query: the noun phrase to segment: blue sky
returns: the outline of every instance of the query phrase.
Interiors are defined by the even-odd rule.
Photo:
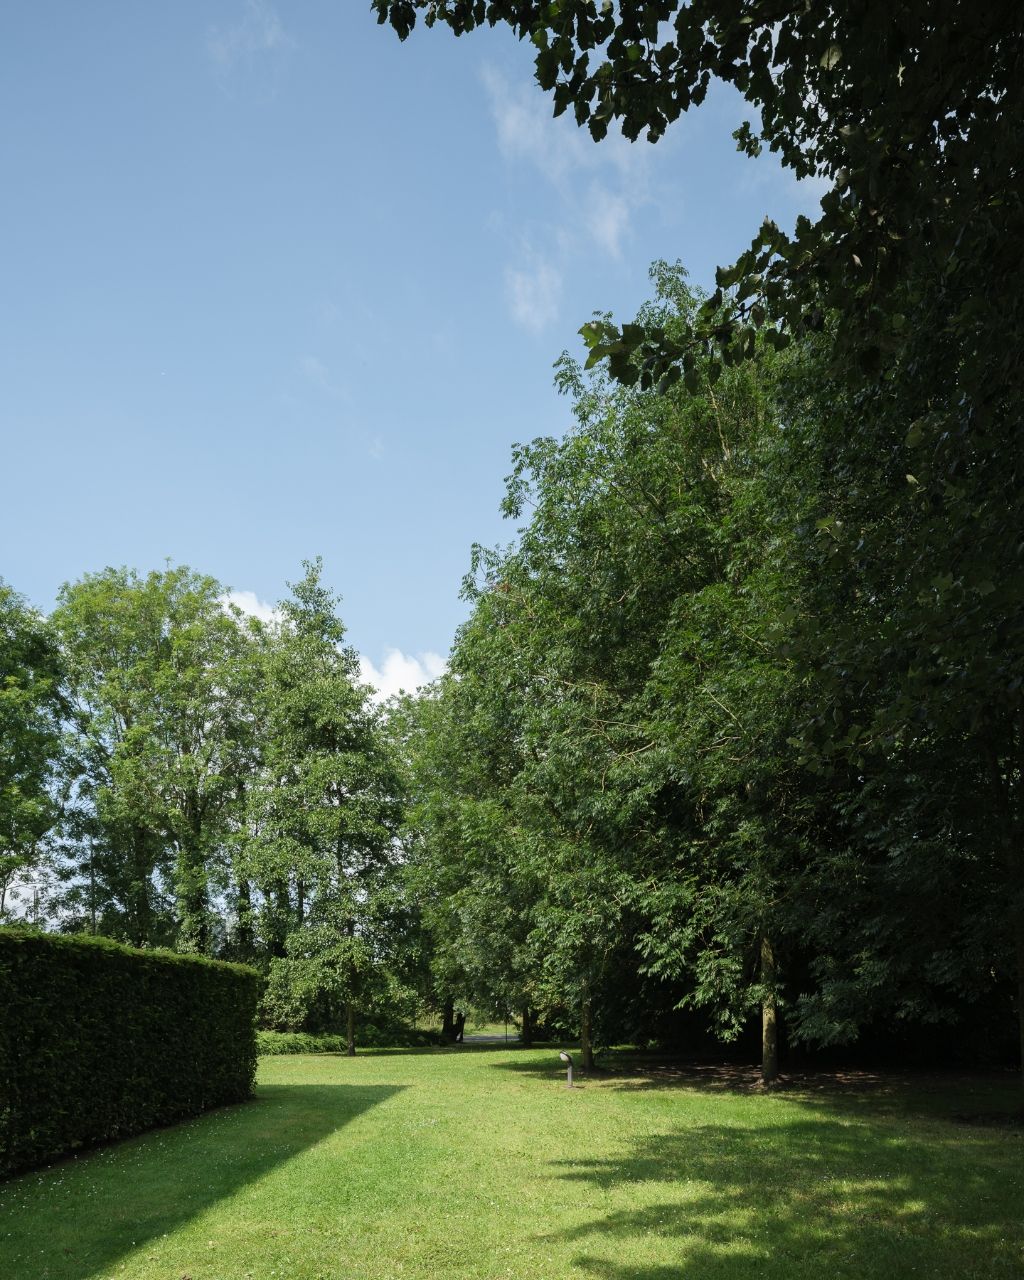
[[[740,253],[766,213],[788,227],[821,193],[792,179],[769,155],[753,162],[736,154],[730,133],[744,117],[743,103],[722,89],[656,146],[613,138],[596,146],[567,119],[551,120],[549,102],[533,83],[530,51],[501,29],[456,41],[447,31],[418,29],[403,46],[361,0],[183,0],[173,5],[34,0],[0,15],[0,243],[0,576],[46,610],[62,582],[111,564],[159,568],[167,558],[211,573],[251,601],[274,602],[308,557],[323,555],[328,583],[341,594],[350,638],[386,687],[437,670],[464,610],[457,597],[472,542],[508,541],[498,510],[512,442],[566,429],[569,407],[552,390],[551,364],[563,349],[581,352],[577,329],[597,309],[628,318],[647,295],[650,261],[681,258],[699,284]]]

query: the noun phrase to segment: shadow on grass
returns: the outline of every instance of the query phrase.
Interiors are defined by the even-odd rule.
[[[1008,1070],[976,1071],[894,1072],[842,1069],[786,1073],[777,1089],[764,1091],[757,1066],[715,1061],[685,1061],[626,1053],[610,1053],[604,1057],[589,1078],[605,1087],[626,1092],[671,1091],[697,1091],[711,1094],[773,1096],[847,1115],[890,1115],[983,1124],[1005,1122],[1020,1106],[1019,1072]],[[542,1080],[556,1080],[565,1073],[554,1049],[549,1060],[539,1058],[493,1063],[494,1068]],[[577,1068],[577,1079],[584,1083],[588,1077]]]
[[[589,1184],[605,1192],[633,1195],[641,1183],[644,1202],[639,1208],[615,1208],[602,1217],[543,1238],[581,1244],[574,1265],[600,1280],[676,1280],[689,1276],[713,1279],[851,1276],[881,1280],[914,1275],[937,1277],[1018,1275],[1024,1243],[1024,1198],[1019,1180],[1020,1140],[1010,1136],[964,1144],[964,1133],[935,1127],[908,1131],[899,1124],[873,1125],[817,1116],[794,1103],[792,1119],[758,1127],[706,1125],[635,1141],[620,1159],[555,1164],[560,1179]],[[650,1194],[651,1185],[671,1185],[675,1194]],[[638,1260],[671,1256],[671,1265]]]
[[[0,1275],[19,1280],[82,1280],[111,1273],[118,1258],[172,1231],[315,1144],[377,1104],[401,1091],[395,1086],[322,1085],[316,1086],[271,1085],[259,1087],[254,1101],[212,1112],[174,1127],[154,1131],[0,1184]]]

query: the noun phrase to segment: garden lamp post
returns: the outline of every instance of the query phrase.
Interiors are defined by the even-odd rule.
[[[573,1061],[571,1055],[565,1051],[561,1051],[559,1055],[561,1061],[567,1065],[567,1088],[574,1088],[573,1079]]]

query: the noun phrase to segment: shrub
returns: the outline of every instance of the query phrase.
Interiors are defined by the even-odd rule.
[[[255,1010],[261,981],[255,971],[243,966],[159,951],[139,951],[103,938],[46,935],[16,928],[0,930],[0,1176],[56,1158],[73,1150],[179,1120],[214,1106],[241,1101],[251,1094],[256,1063]]]

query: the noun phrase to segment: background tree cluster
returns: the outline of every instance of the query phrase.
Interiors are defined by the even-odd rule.
[[[106,934],[140,946],[163,946],[259,963],[270,975],[263,1014],[273,1025],[343,1025],[353,1041],[356,1013],[408,1001],[406,938],[410,921],[398,851],[399,781],[380,715],[373,705],[316,562],[267,624],[226,605],[222,584],[184,567],[147,574],[109,569],[64,587],[52,616],[44,621],[4,587],[2,709],[4,740],[0,890],[18,878],[46,891],[45,912],[33,910],[61,929]]]

